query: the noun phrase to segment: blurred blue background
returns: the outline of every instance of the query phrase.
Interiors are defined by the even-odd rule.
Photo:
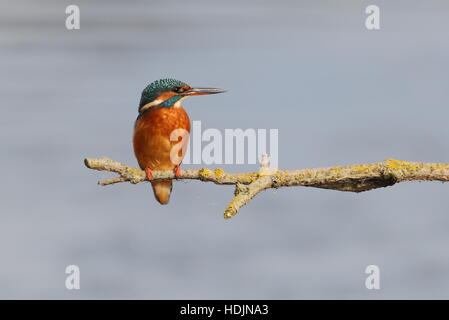
[[[449,187],[440,183],[408,183],[360,194],[305,188],[287,188],[261,193],[232,220],[224,220],[221,213],[232,196],[233,186],[217,186],[195,181],[175,183],[170,205],[162,207],[155,201],[149,184],[121,184],[101,188],[96,181],[113,175],[86,170],[82,158],[106,156],[136,166],[131,144],[132,130],[142,89],[153,80],[170,76],[194,85],[227,88],[227,94],[190,99],[183,103],[192,120],[201,120],[204,128],[279,128],[279,165],[282,170],[374,162],[390,157],[413,161],[449,162],[448,53],[449,3],[445,1],[205,1],[3,1],[0,5],[0,139],[2,176],[0,210],[0,298],[61,298],[189,299],[412,298],[449,298]],[[370,4],[380,5],[381,31],[368,31],[365,27],[365,7]],[[81,30],[68,31],[65,27],[65,7],[77,3],[81,12]],[[365,267],[373,263],[381,267],[380,291],[365,289]],[[72,263],[81,269],[81,290],[65,289],[65,268]],[[230,171],[256,170],[254,165],[223,166]]]

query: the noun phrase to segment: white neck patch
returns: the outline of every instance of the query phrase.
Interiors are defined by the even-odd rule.
[[[154,106],[158,105],[164,101],[160,99],[157,99],[145,105],[139,109],[140,114],[141,113],[150,108]]]

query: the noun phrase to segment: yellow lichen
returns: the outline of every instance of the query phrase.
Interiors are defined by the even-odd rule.
[[[356,166],[351,168],[353,172],[360,173],[368,173],[372,168],[372,166],[370,165],[358,165],[360,166]]]
[[[259,178],[259,173],[257,172],[251,172],[249,173],[245,173],[239,174],[239,178],[238,181],[242,183],[251,183],[255,181]]]
[[[442,163],[440,164],[434,164],[430,166],[430,169],[433,170],[445,170],[449,168],[449,164],[446,164]]]
[[[388,157],[384,162],[385,167],[391,170],[400,171],[404,172],[405,171],[412,171],[417,169],[420,167],[418,163],[414,163],[406,161],[392,159]]]
[[[306,169],[305,171],[304,169],[304,174],[308,177],[312,177],[313,175],[312,171],[310,169]]]
[[[132,175],[137,176],[143,174],[143,172],[142,171],[135,168],[129,167],[128,169],[127,167],[127,172]]]
[[[224,170],[220,168],[216,168],[215,171],[215,175],[219,180],[224,174]]]
[[[203,168],[199,170],[199,175],[201,179],[205,179],[209,178],[212,174],[212,173],[209,169],[205,168]]]
[[[231,218],[236,215],[235,202],[236,204],[236,198],[234,198],[227,207],[224,212],[224,218],[227,219]]]

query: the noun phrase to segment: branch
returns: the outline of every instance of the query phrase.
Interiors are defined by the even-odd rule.
[[[449,181],[449,164],[441,163],[411,162],[389,159],[379,163],[356,165],[341,166],[325,168],[294,170],[278,170],[269,168],[268,155],[264,155],[260,170],[256,172],[244,173],[228,173],[219,168],[212,171],[208,168],[189,170],[181,170],[179,179],[199,180],[222,185],[235,185],[235,195],[233,199],[224,211],[224,218],[230,218],[236,215],[241,207],[245,205],[260,192],[266,189],[293,186],[303,186],[354,192],[361,192],[383,187],[391,186],[397,183],[405,181],[440,181],[445,182]],[[127,181],[136,184],[147,180],[145,173],[141,170],[107,158],[88,158],[83,161],[88,168],[101,171],[109,171],[117,173],[119,177],[97,182],[103,186]],[[153,180],[176,179],[173,171],[153,171]]]

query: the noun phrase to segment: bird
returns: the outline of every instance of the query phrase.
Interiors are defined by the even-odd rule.
[[[180,175],[180,166],[187,147],[190,130],[190,119],[187,113],[181,105],[183,100],[190,96],[216,94],[226,91],[216,88],[192,87],[181,81],[168,78],[155,81],[146,86],[142,93],[139,105],[137,118],[134,125],[133,142],[134,154],[141,169],[145,171],[147,179],[151,183],[155,198],[161,204],[168,204],[172,189],[172,179],[153,181],[152,171],[165,170],[163,171],[173,170],[177,179]]]

